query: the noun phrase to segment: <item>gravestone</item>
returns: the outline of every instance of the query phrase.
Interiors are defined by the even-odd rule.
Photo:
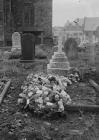
[[[50,61],[50,62],[47,66],[47,73],[52,74],[54,74],[62,76],[66,76],[68,72],[70,69],[70,64],[69,64],[67,56],[66,57],[65,52],[63,52],[62,38],[60,36],[58,43],[58,51],[53,53],[55,54],[53,55],[51,60]]]
[[[29,33],[25,33],[22,35],[21,42],[22,46],[21,44],[22,57],[22,60],[33,60],[35,57],[35,36],[33,34]]]
[[[12,47],[11,51],[17,50],[21,50],[21,37],[19,32],[14,32],[12,35]]]
[[[96,71],[99,75],[99,43],[97,43],[97,45],[95,47],[96,56],[95,57],[95,61]]]

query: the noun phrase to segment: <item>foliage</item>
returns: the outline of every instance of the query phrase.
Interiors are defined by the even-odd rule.
[[[35,49],[35,57],[41,59],[46,59],[47,57],[47,55],[45,51],[41,48],[39,47],[41,46],[36,46]]]
[[[14,51],[10,54],[9,59],[17,59],[21,58],[21,51],[20,50],[16,50]]]
[[[78,49],[78,45],[75,39],[71,38],[67,39],[67,40],[64,45],[64,50],[69,58],[73,58],[74,60],[74,57],[77,57]]]
[[[68,77],[61,76],[55,75],[47,75],[43,73],[39,74],[29,74],[26,80],[24,83],[21,88],[22,89],[22,93],[19,96],[21,97],[18,100],[18,104],[21,105],[22,108],[26,109],[28,107],[33,110],[34,110],[35,113],[41,113],[45,114],[43,113],[47,112],[53,113],[60,112],[60,113],[64,112],[66,104],[71,104],[71,99],[69,95],[66,91],[67,86],[72,84],[72,82],[76,82],[77,82],[75,78],[75,81],[74,81],[74,77],[79,76],[77,75],[73,76],[73,74]]]

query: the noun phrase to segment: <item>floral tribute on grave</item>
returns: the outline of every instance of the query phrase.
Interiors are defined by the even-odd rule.
[[[72,76],[70,75],[67,77],[62,76],[54,75],[49,74],[49,75],[43,73],[35,74],[31,73],[33,74],[29,74],[21,87],[22,91],[23,92],[19,94],[20,98],[18,99],[18,103],[20,106],[20,107],[25,109],[28,108],[32,109],[35,113],[43,113],[47,111],[48,112],[64,112],[65,108],[65,105],[73,103],[72,102],[71,97],[69,95],[66,91],[67,86],[71,85],[73,81],[74,82],[77,82],[78,78],[79,79],[77,75],[73,76],[73,73]]]

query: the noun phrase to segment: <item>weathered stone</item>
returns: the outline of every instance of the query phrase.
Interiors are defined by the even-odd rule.
[[[53,55],[51,61],[50,59],[50,63],[47,65],[47,72],[51,74],[61,75],[65,76],[70,69],[70,66],[67,58],[65,54],[62,49],[63,48],[61,40],[59,40],[58,47],[58,51],[53,53],[55,54]]]
[[[21,38],[20,33],[16,32],[15,31],[12,35],[12,47],[11,51],[13,51],[17,49],[20,50],[21,48]]]
[[[22,0],[17,0],[13,1],[9,0],[5,0],[5,2],[2,1],[4,0],[0,0],[0,11],[5,14],[4,15],[0,16],[1,17],[6,20],[2,20],[2,25],[5,25],[5,35],[4,33],[5,41],[5,45],[10,46],[12,42],[11,40],[12,34],[14,31],[18,31],[22,32],[23,30],[23,28],[30,28],[28,29],[33,30],[36,35],[37,40],[39,40],[40,39],[42,41],[40,37],[40,36],[43,31],[43,36],[45,40],[51,38],[52,36],[52,0],[26,0],[28,1]],[[3,4],[4,2],[4,6]],[[0,24],[1,26],[1,22]]]

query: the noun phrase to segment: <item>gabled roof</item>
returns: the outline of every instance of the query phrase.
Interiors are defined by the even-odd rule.
[[[78,18],[73,21],[73,22],[80,26],[83,26],[84,22],[84,18]]]
[[[85,21],[84,26],[84,31],[96,31],[96,30],[99,25],[99,17],[86,17],[84,23]]]

